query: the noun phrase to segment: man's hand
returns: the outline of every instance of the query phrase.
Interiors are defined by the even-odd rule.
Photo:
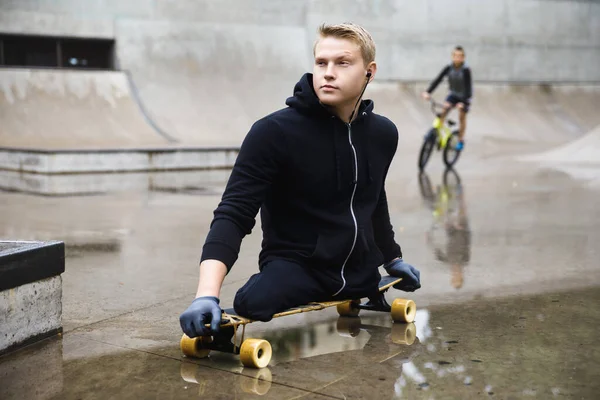
[[[430,100],[431,96],[430,93],[426,92],[424,92],[423,91],[422,96],[425,100]]]
[[[384,267],[390,276],[402,278],[402,281],[395,285],[394,286],[395,289],[401,290],[409,292],[413,292],[421,287],[420,280],[420,272],[415,268],[409,264],[404,262],[401,258],[397,258],[384,266]]]
[[[192,338],[202,336],[209,336],[218,332],[221,322],[221,309],[219,306],[219,298],[212,296],[197,297],[192,303],[180,316],[180,324],[183,331],[188,337]],[[204,325],[210,322],[210,329]]]

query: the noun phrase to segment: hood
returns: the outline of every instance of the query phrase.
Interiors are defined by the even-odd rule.
[[[313,88],[313,75],[310,73],[305,73],[297,83],[294,88],[294,94],[286,100],[286,105],[297,110],[302,113],[309,114],[327,116],[331,116],[332,114],[327,106],[323,105],[318,98]],[[374,104],[372,100],[362,100],[359,110],[358,119],[364,114],[362,113],[370,114],[374,108]]]

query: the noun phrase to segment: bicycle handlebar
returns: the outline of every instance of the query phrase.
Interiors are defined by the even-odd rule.
[[[437,102],[432,98],[430,98],[429,101],[430,101],[431,109],[432,112],[437,115],[436,107],[443,108],[444,106],[444,104]]]

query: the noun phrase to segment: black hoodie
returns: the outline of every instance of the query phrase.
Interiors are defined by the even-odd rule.
[[[362,100],[356,119],[349,125],[332,114],[319,101],[313,89],[312,74],[305,74],[294,87],[294,96],[287,99],[285,108],[260,119],[254,124],[244,140],[221,201],[214,213],[214,218],[203,249],[202,260],[211,259],[221,260],[229,270],[237,259],[243,237],[250,233],[255,224],[255,217],[260,207],[263,235],[262,249],[259,258],[259,267],[274,259],[285,259],[295,261],[314,270],[314,274],[334,295],[343,288],[346,295],[355,289],[373,287],[379,280],[378,266],[401,255],[400,247],[394,240],[394,234],[390,221],[384,184],[388,169],[397,148],[398,134],[395,125],[385,117],[373,113],[373,101]]]

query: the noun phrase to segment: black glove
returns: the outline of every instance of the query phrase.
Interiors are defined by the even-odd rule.
[[[197,297],[192,303],[180,316],[180,324],[183,331],[188,337],[192,338],[202,336],[209,336],[218,332],[221,322],[221,309],[219,306],[219,298],[211,296]],[[211,324],[209,329],[204,325],[208,323]]]
[[[390,276],[402,278],[402,281],[392,287],[396,289],[409,292],[413,292],[421,287],[420,280],[420,272],[416,268],[409,264],[404,262],[401,258],[394,260],[384,266],[384,267]]]

